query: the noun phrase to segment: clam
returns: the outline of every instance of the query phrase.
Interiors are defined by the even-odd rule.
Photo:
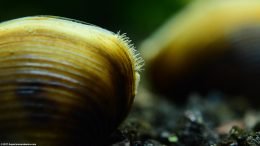
[[[237,96],[254,97],[258,98],[260,94],[260,5],[260,1],[256,0],[212,0],[210,1],[197,1],[193,3],[172,18],[150,37],[143,42],[141,46],[141,52],[147,65],[146,70],[153,89],[160,93],[170,97],[174,100],[184,102],[189,95],[195,92],[204,95],[213,92],[220,92],[233,97]]]
[[[116,34],[96,26],[91,25],[64,18],[45,16],[34,16],[21,18],[0,23],[0,132],[1,142],[25,143],[34,143],[38,145],[54,146],[61,145],[79,145],[88,144],[98,145],[107,138],[110,133],[125,119],[130,109],[137,91],[139,76],[138,72],[141,67],[141,59],[138,55],[129,41],[124,35]]]

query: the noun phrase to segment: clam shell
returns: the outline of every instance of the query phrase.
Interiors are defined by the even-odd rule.
[[[190,93],[197,92],[206,94],[212,91],[220,91],[225,94],[229,94],[233,96],[260,96],[259,82],[260,73],[259,62],[260,40],[260,33],[255,33],[260,31],[260,1],[256,0],[213,0],[211,1],[201,1],[195,2],[182,11],[171,19],[149,38],[143,42],[140,48],[147,65],[147,73],[154,89],[161,93],[169,96],[176,100],[183,101]]]
[[[139,70],[138,61],[132,47],[128,43],[125,37],[95,26],[76,22],[75,21],[56,17],[38,16],[33,17],[27,17],[4,22],[0,24],[0,101],[0,133],[1,141],[12,142],[18,143],[23,142],[35,143],[38,145],[79,145],[85,143],[98,143],[100,138],[103,139],[117,127],[127,115],[132,104],[136,91],[139,76],[137,71]]]

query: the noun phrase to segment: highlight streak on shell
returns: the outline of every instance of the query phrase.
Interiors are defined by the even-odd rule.
[[[76,23],[71,21],[48,17],[40,16],[38,17],[27,17],[5,22],[0,24],[0,92],[1,96],[0,100],[1,104],[0,111],[0,135],[4,140],[16,142],[33,142],[45,145],[54,145],[67,144],[75,142],[79,143],[83,140],[89,142],[93,141],[99,136],[105,136],[111,132],[126,116],[132,104],[136,91],[139,65],[140,60],[135,58],[133,47],[128,44],[123,37],[98,27]]]

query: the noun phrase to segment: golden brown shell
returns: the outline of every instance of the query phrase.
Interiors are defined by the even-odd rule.
[[[125,37],[95,26],[78,23],[71,20],[52,17],[39,16],[37,17],[27,17],[0,23],[0,104],[0,133],[1,141],[20,143],[26,142],[49,146],[54,145],[80,145],[84,143],[89,144],[93,142],[97,144],[97,139],[105,139],[122,121],[127,116],[134,98],[139,78],[138,74],[140,58],[136,59],[133,47],[129,45]]]
[[[178,100],[184,100],[187,95],[193,92],[207,93],[213,91],[220,91],[224,93],[232,95],[253,96],[260,96],[260,63],[259,59],[260,43],[260,1],[256,0],[212,0],[210,1],[200,1],[192,4],[169,21],[141,45],[141,51],[147,64],[147,71],[154,88],[161,93],[169,95]]]

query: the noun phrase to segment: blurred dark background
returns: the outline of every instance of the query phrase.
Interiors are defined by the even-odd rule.
[[[144,39],[147,37],[172,15],[185,6],[190,0],[122,0],[66,0],[62,1],[48,0],[0,0],[0,21],[3,21],[7,20],[26,16],[43,15],[52,15],[66,17],[78,20],[97,25],[112,31],[115,32],[127,33],[127,36],[130,37],[133,42],[136,46]]]

